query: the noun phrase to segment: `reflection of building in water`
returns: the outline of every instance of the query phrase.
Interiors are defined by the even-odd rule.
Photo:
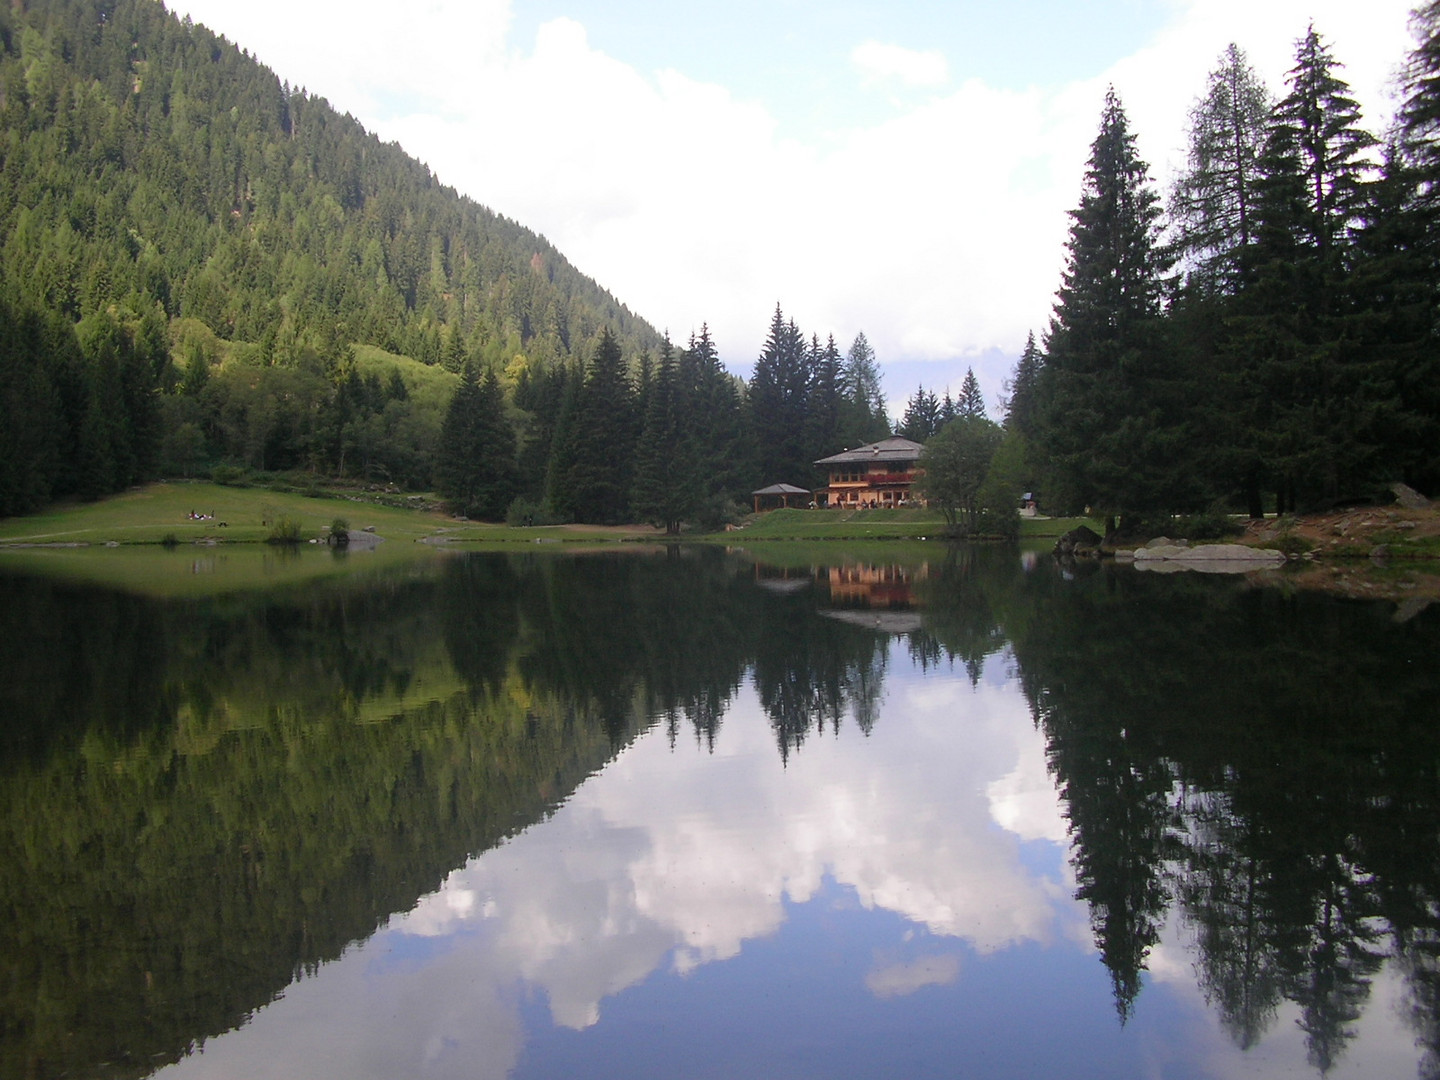
[[[785,594],[797,592],[809,587],[814,583],[814,570],[810,568],[779,567],[756,562],[753,567],[754,581],[761,587],[773,592]]]
[[[928,576],[928,564],[921,564],[917,567],[890,565],[863,564],[827,568],[828,582],[832,606],[841,607],[908,609],[915,605],[911,583]]]
[[[829,584],[830,608],[822,612],[826,617],[890,634],[906,634],[918,631],[923,623],[912,589],[914,582],[928,576],[928,564],[909,566],[866,564],[826,567],[816,574]]]

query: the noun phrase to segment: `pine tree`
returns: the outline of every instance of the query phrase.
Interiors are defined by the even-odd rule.
[[[756,362],[750,383],[748,399],[758,458],[759,475],[764,483],[804,483],[812,475],[814,458],[809,456],[806,438],[806,422],[810,390],[810,368],[805,340],[793,320],[787,322],[778,303],[765,344]]]
[[[959,407],[947,390],[940,404],[938,415],[938,428],[942,429],[959,416]]]
[[[1399,468],[1407,482],[1425,492],[1440,493],[1440,361],[1432,344],[1440,323],[1440,0],[1426,0],[1412,15],[1412,31],[1417,41],[1403,71],[1404,101],[1398,114],[1398,147],[1388,154],[1374,202],[1375,210],[1361,237],[1366,258],[1359,272],[1362,279],[1393,290],[1373,306],[1385,312],[1387,352],[1401,414],[1396,432]]]
[[[839,437],[842,447],[855,447],[879,440],[889,435],[891,428],[875,353],[863,332],[858,332],[843,360],[841,375],[842,416]]]
[[[42,317],[0,299],[0,517],[36,511],[50,500],[60,478],[62,419],[59,394],[45,346]]]
[[[840,451],[842,360],[832,334],[823,347],[819,344],[818,335],[812,337],[810,348],[811,381],[806,419],[806,455],[810,462]]]
[[[654,372],[647,397],[644,424],[636,447],[634,483],[631,505],[635,515],[665,529],[668,534],[678,534],[682,522],[694,513],[700,501],[699,478],[694,458],[695,432],[683,427],[681,415],[681,390],[674,351],[668,338],[662,343],[659,362]]]
[[[1093,144],[1080,204],[1072,214],[1067,260],[1046,344],[1040,438],[1053,468],[1057,500],[1075,509],[1087,506],[1109,513],[1139,511],[1187,502],[1181,482],[1173,397],[1160,330],[1163,280],[1171,262],[1160,243],[1160,208],[1114,89],[1107,92],[1099,133]]]
[[[564,483],[576,520],[589,523],[618,524],[628,517],[635,442],[639,427],[634,412],[633,392],[626,375],[619,342],[608,327],[603,330],[579,394],[572,433],[574,450]]]
[[[707,325],[702,325],[698,334],[693,333],[679,358],[677,405],[681,424],[692,444],[691,466],[695,471],[694,486],[698,492],[702,511],[717,521],[723,516],[731,500],[744,491],[753,470],[751,460],[753,447],[746,436],[744,414],[738,381],[724,369]]]
[[[516,487],[515,438],[504,410],[503,393],[494,370],[488,368],[483,379],[477,382],[473,366],[467,362],[462,368],[461,381],[447,411],[441,434],[440,456],[436,466],[436,490],[460,513],[486,520],[502,520]]]
[[[963,381],[955,411],[958,416],[976,418],[985,418],[987,414],[983,396],[972,368],[967,368],[967,372]]]
[[[1010,386],[1010,397],[1006,407],[1006,430],[1015,429],[1028,438],[1033,437],[1039,405],[1038,398],[1043,356],[1035,341],[1034,333],[1030,332],[1017,364]]]
[[[1424,173],[1430,198],[1438,196],[1436,179],[1440,177],[1440,0],[1426,0],[1415,9],[1412,18],[1412,30],[1417,41],[1403,71],[1405,98],[1398,115],[1406,154]]]
[[[1358,126],[1358,107],[1334,72],[1338,66],[1312,26],[1297,45],[1296,64],[1287,77],[1290,91],[1276,109],[1261,163],[1256,241],[1246,253],[1245,286],[1236,303],[1237,316],[1230,346],[1239,357],[1235,379],[1246,387],[1249,397],[1241,406],[1260,458],[1267,464],[1282,512],[1356,493],[1382,468],[1382,417],[1371,406],[1387,395],[1375,356],[1353,347],[1351,276],[1354,260],[1353,233],[1366,210],[1364,181],[1371,166],[1366,154],[1375,141]]]
[[[922,384],[908,401],[900,426],[900,434],[905,438],[915,442],[923,443],[930,439],[940,428],[940,402],[933,392],[926,389]]]
[[[1297,46],[1296,63],[1288,75],[1290,92],[1275,108],[1274,129],[1293,139],[1307,193],[1306,211],[1298,224],[1301,242],[1311,247],[1323,260],[1348,240],[1348,231],[1361,215],[1365,200],[1364,184],[1374,165],[1366,153],[1378,144],[1361,126],[1359,104],[1348,94],[1349,86],[1334,73],[1339,66],[1312,25]]]

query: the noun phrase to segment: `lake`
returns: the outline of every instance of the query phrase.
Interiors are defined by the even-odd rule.
[[[778,546],[763,555],[709,548],[608,550],[445,553],[378,560],[306,550],[294,563],[238,548],[128,554],[123,588],[105,583],[103,556],[0,561],[0,1076],[220,1078],[563,1077],[1440,1077],[1440,606],[1345,600],[1239,578],[1058,565],[1008,548]]]

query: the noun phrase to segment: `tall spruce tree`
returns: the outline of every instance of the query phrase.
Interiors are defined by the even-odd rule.
[[[752,448],[746,437],[744,413],[738,381],[724,369],[707,325],[703,324],[698,334],[693,332],[679,359],[679,407],[683,425],[693,443],[692,465],[697,471],[696,483],[703,508],[714,516],[720,514],[735,495],[742,492],[751,473]]]
[[[572,432],[573,450],[563,482],[576,521],[609,525],[622,522],[628,517],[635,442],[639,426],[636,421],[632,388],[627,378],[619,343],[608,327],[601,334],[579,395]]]
[[[699,474],[694,458],[696,432],[684,425],[682,394],[673,347],[667,337],[663,342],[647,396],[643,425],[636,448],[634,482],[631,504],[635,515],[665,529],[668,534],[678,534],[683,521],[694,513],[700,503]]]
[[[1250,356],[1230,338],[1236,295],[1246,284],[1260,227],[1259,203],[1264,179],[1263,163],[1271,116],[1270,95],[1237,46],[1230,45],[1209,77],[1206,94],[1192,110],[1187,168],[1174,188],[1170,207],[1178,227],[1176,245],[1185,270],[1185,283],[1170,318],[1191,418],[1208,437],[1192,449],[1189,465],[1211,495],[1240,495],[1252,517],[1263,514],[1261,487],[1267,469],[1256,435],[1264,420],[1256,414]]]
[[[1285,128],[1294,141],[1306,190],[1306,209],[1299,223],[1300,240],[1325,259],[1347,242],[1349,229],[1359,220],[1365,206],[1365,182],[1375,165],[1367,152],[1376,146],[1376,139],[1360,126],[1360,105],[1349,94],[1349,87],[1336,73],[1340,66],[1312,24],[1297,46],[1296,63],[1288,75],[1289,94],[1275,107],[1275,128]]]
[[[806,436],[806,420],[810,397],[811,373],[808,350],[803,337],[793,320],[786,321],[778,303],[762,351],[756,362],[749,386],[749,404],[758,457],[758,474],[761,483],[806,484],[814,471]]]
[[[922,383],[907,402],[907,406],[902,418],[899,433],[905,438],[915,442],[923,443],[930,439],[940,428],[941,404],[934,392],[926,389]]]
[[[1210,75],[1206,93],[1191,110],[1188,165],[1177,181],[1171,198],[1171,216],[1178,228],[1178,245],[1183,255],[1191,284],[1204,292],[1231,293],[1238,287],[1241,252],[1254,241],[1254,212],[1260,160],[1269,123],[1270,109],[1269,93],[1240,50],[1233,42],[1220,57],[1219,65]]]
[[[955,405],[955,414],[961,417],[986,418],[987,414],[983,396],[972,368],[968,368],[961,387],[958,400]]]
[[[515,437],[504,410],[503,396],[496,373],[490,368],[478,382],[472,365],[468,361],[462,366],[461,381],[451,402],[442,427],[440,452],[436,467],[437,492],[460,513],[484,520],[502,520],[516,488]]]
[[[839,435],[841,447],[854,447],[878,440],[890,434],[891,428],[875,352],[863,332],[858,332],[844,358],[841,377],[842,415]]]
[[[1251,396],[1241,410],[1250,417],[1257,453],[1268,469],[1281,512],[1355,495],[1383,471],[1384,409],[1383,371],[1375,354],[1354,347],[1350,277],[1354,263],[1353,233],[1365,212],[1372,137],[1359,126],[1359,111],[1327,47],[1312,26],[1297,44],[1296,61],[1287,78],[1289,92],[1276,108],[1261,163],[1256,240],[1246,254],[1245,283],[1230,345],[1240,355],[1240,374]]]
[[[1404,99],[1398,116],[1397,151],[1387,155],[1372,216],[1361,239],[1365,252],[1364,279],[1393,290],[1379,307],[1385,311],[1387,349],[1401,416],[1397,445],[1400,472],[1410,484],[1433,495],[1440,494],[1440,352],[1433,345],[1440,328],[1440,0],[1426,0],[1411,16],[1415,44],[1403,70]]]
[[[813,461],[837,452],[841,449],[840,436],[842,417],[842,359],[832,334],[822,347],[816,334],[811,340],[810,349],[811,382],[806,419],[807,457]]]
[[[1010,383],[1010,396],[1006,408],[1005,425],[1007,429],[1015,429],[1027,438],[1034,437],[1039,405],[1038,395],[1044,356],[1037,345],[1033,331],[1027,335],[1027,340]]]
[[[1114,88],[1107,92],[1099,132],[1092,146],[1079,207],[1072,212],[1066,264],[1046,343],[1041,440],[1053,467],[1056,499],[1075,509],[1086,506],[1112,515],[1172,506],[1184,501],[1174,397],[1160,325],[1163,279],[1171,261],[1160,241],[1160,207]]]
[[[1426,0],[1417,6],[1412,16],[1412,31],[1417,43],[1407,60],[1403,73],[1404,99],[1399,116],[1408,151],[1416,160],[1416,164],[1429,169],[1431,177],[1440,172],[1440,0]]]

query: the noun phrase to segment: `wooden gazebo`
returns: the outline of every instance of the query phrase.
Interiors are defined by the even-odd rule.
[[[812,492],[806,489],[780,482],[752,492],[755,512],[759,513],[764,509],[790,508],[790,498],[801,498],[800,507],[807,507],[812,498]],[[762,507],[762,502],[770,504]]]

